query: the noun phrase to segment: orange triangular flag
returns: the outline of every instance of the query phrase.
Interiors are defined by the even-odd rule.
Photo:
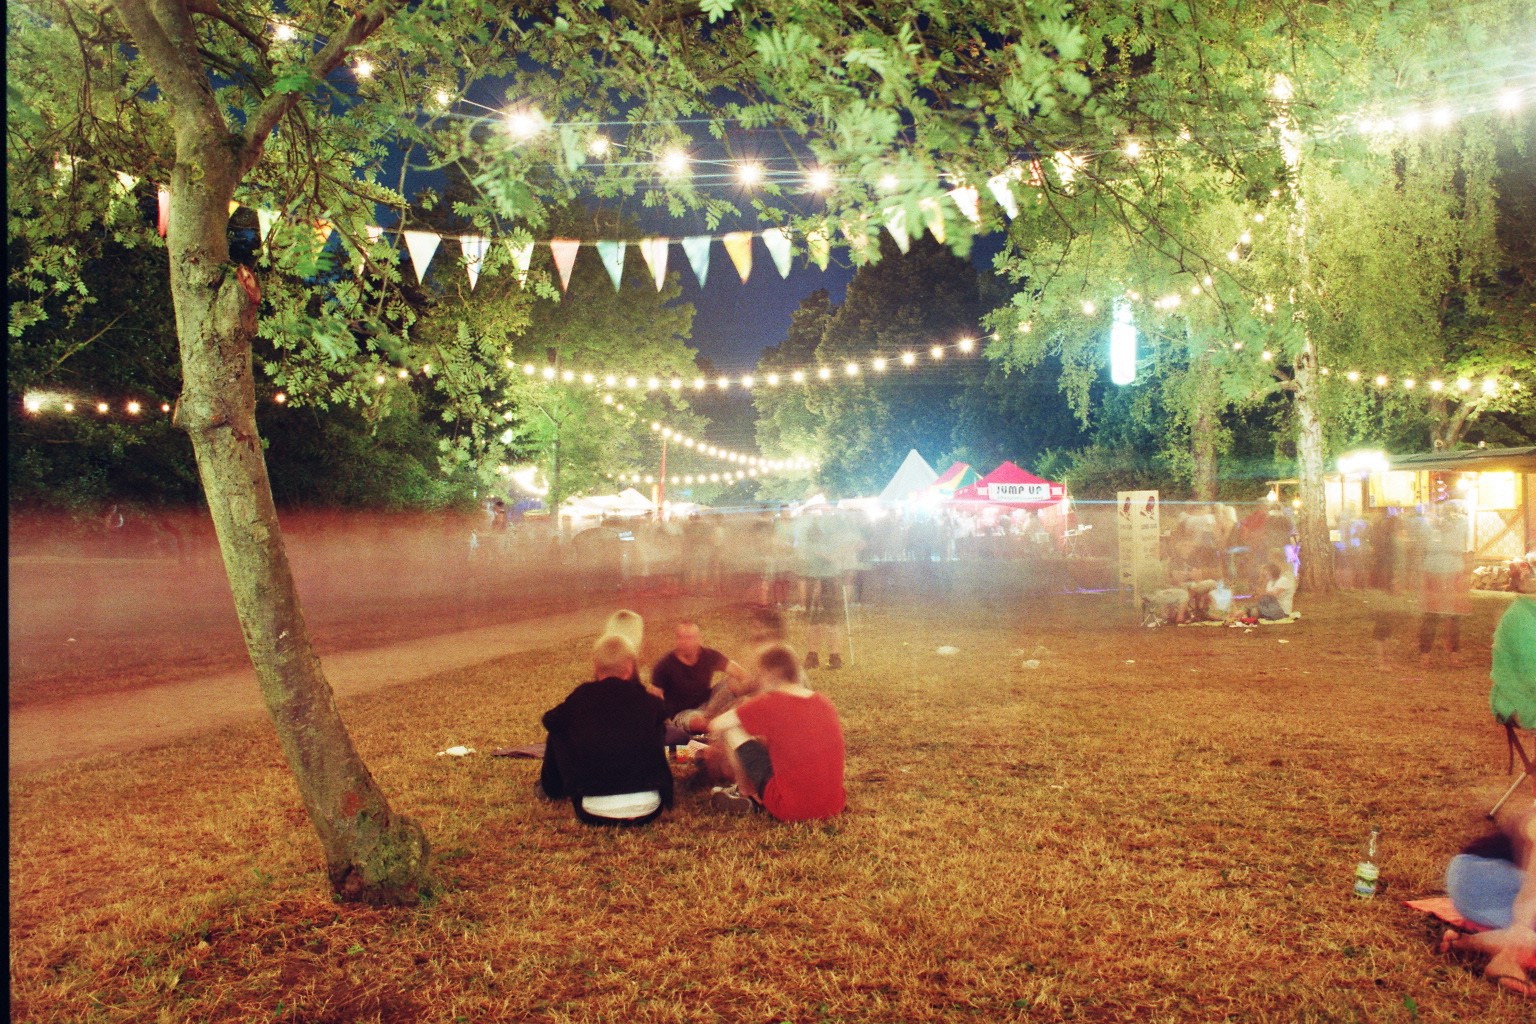
[[[752,232],[746,231],[726,233],[721,240],[738,272],[742,283],[746,283],[750,275],[752,267]]]
[[[581,244],[580,240],[564,239],[553,239],[550,243],[551,251],[559,273],[562,290],[567,290],[574,262]]]

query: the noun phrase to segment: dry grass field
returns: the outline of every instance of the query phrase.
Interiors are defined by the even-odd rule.
[[[1530,1021],[1533,1008],[1433,950],[1437,929],[1398,901],[1441,892],[1444,862],[1471,835],[1505,780],[1502,738],[1487,709],[1487,641],[1502,601],[1479,597],[1463,670],[1422,672],[1410,650],[1411,603],[1355,593],[1309,604],[1300,623],[1254,629],[1142,628],[1106,595],[1059,595],[1018,600],[974,592],[936,604],[893,601],[857,609],[853,666],[812,674],[845,718],[850,810],[836,823],[792,826],[713,813],[702,795],[680,789],[679,807],[650,828],[622,834],[587,828],[531,794],[537,763],[486,757],[497,746],[539,740],[538,716],[583,677],[585,647],[512,658],[343,705],[361,751],[398,807],[421,818],[433,839],[444,889],[432,905],[403,912],[337,906],[327,897],[315,843],[267,725],[225,730],[196,741],[10,781],[10,1015],[22,1022],[541,1022],[1328,1021]],[[1350,896],[1352,869],[1370,824],[1382,828],[1382,894],[1368,902]],[[704,620],[706,642],[744,653],[746,609],[727,609]],[[1377,667],[1371,612],[1399,612],[1392,670]],[[650,624],[647,657],[662,653],[667,624]],[[433,755],[453,743],[481,751],[463,759]]]

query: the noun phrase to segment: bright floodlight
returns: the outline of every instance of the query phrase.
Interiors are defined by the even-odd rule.
[[[604,135],[597,135],[590,140],[587,146],[587,151],[589,155],[598,158],[603,158],[609,154],[611,147],[611,143]]]
[[[751,187],[761,183],[764,176],[764,170],[762,165],[754,162],[742,164],[737,171],[738,180],[745,186]]]
[[[686,173],[689,165],[688,155],[680,149],[672,149],[663,155],[661,162],[661,167],[664,173],[673,176],[678,176]]]
[[[816,192],[826,192],[832,187],[832,176],[830,172],[821,168],[814,168],[807,174],[807,185],[810,190]]]
[[[1114,318],[1110,333],[1110,359],[1111,379],[1114,384],[1124,386],[1133,383],[1136,377],[1136,355],[1137,333],[1132,320],[1131,308],[1126,302],[1116,302],[1114,310]]]
[[[279,22],[274,24],[272,30],[273,38],[278,41],[291,41],[295,39],[297,35],[295,28],[288,24]]]
[[[354,75],[359,78],[370,78],[376,68],[372,62],[366,59],[358,59],[353,66]]]
[[[542,115],[536,108],[525,108],[512,111],[506,115],[506,126],[513,139],[526,140],[533,137],[543,130],[545,123]]]

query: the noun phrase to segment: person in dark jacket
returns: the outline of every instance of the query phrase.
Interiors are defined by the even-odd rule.
[[[604,635],[593,648],[594,681],[579,685],[541,720],[549,735],[539,784],[546,799],[571,799],[578,820],[595,825],[642,825],[655,819],[673,803],[673,780],[663,747],[666,717],[664,703],[639,683],[635,669],[636,651],[624,636]]]

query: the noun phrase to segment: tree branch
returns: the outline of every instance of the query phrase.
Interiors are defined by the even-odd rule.
[[[224,24],[246,39],[254,49],[265,56],[269,50],[264,38],[253,32],[228,13],[221,9],[215,0],[187,0],[186,5],[189,12],[210,17]]]
[[[330,37],[326,45],[309,60],[305,68],[314,78],[322,80],[341,63],[349,50],[359,45],[377,31],[389,16],[404,5],[405,0],[377,0],[364,11],[354,16],[342,31]],[[300,99],[300,94],[291,91],[270,94],[247,124],[238,169],[241,177],[259,162],[267,138],[279,122]]]
[[[110,0],[143,58],[152,70],[157,83],[165,93],[173,108],[223,130],[224,122],[197,56],[196,40],[186,9],[176,0]],[[158,10],[151,10],[151,2]]]

